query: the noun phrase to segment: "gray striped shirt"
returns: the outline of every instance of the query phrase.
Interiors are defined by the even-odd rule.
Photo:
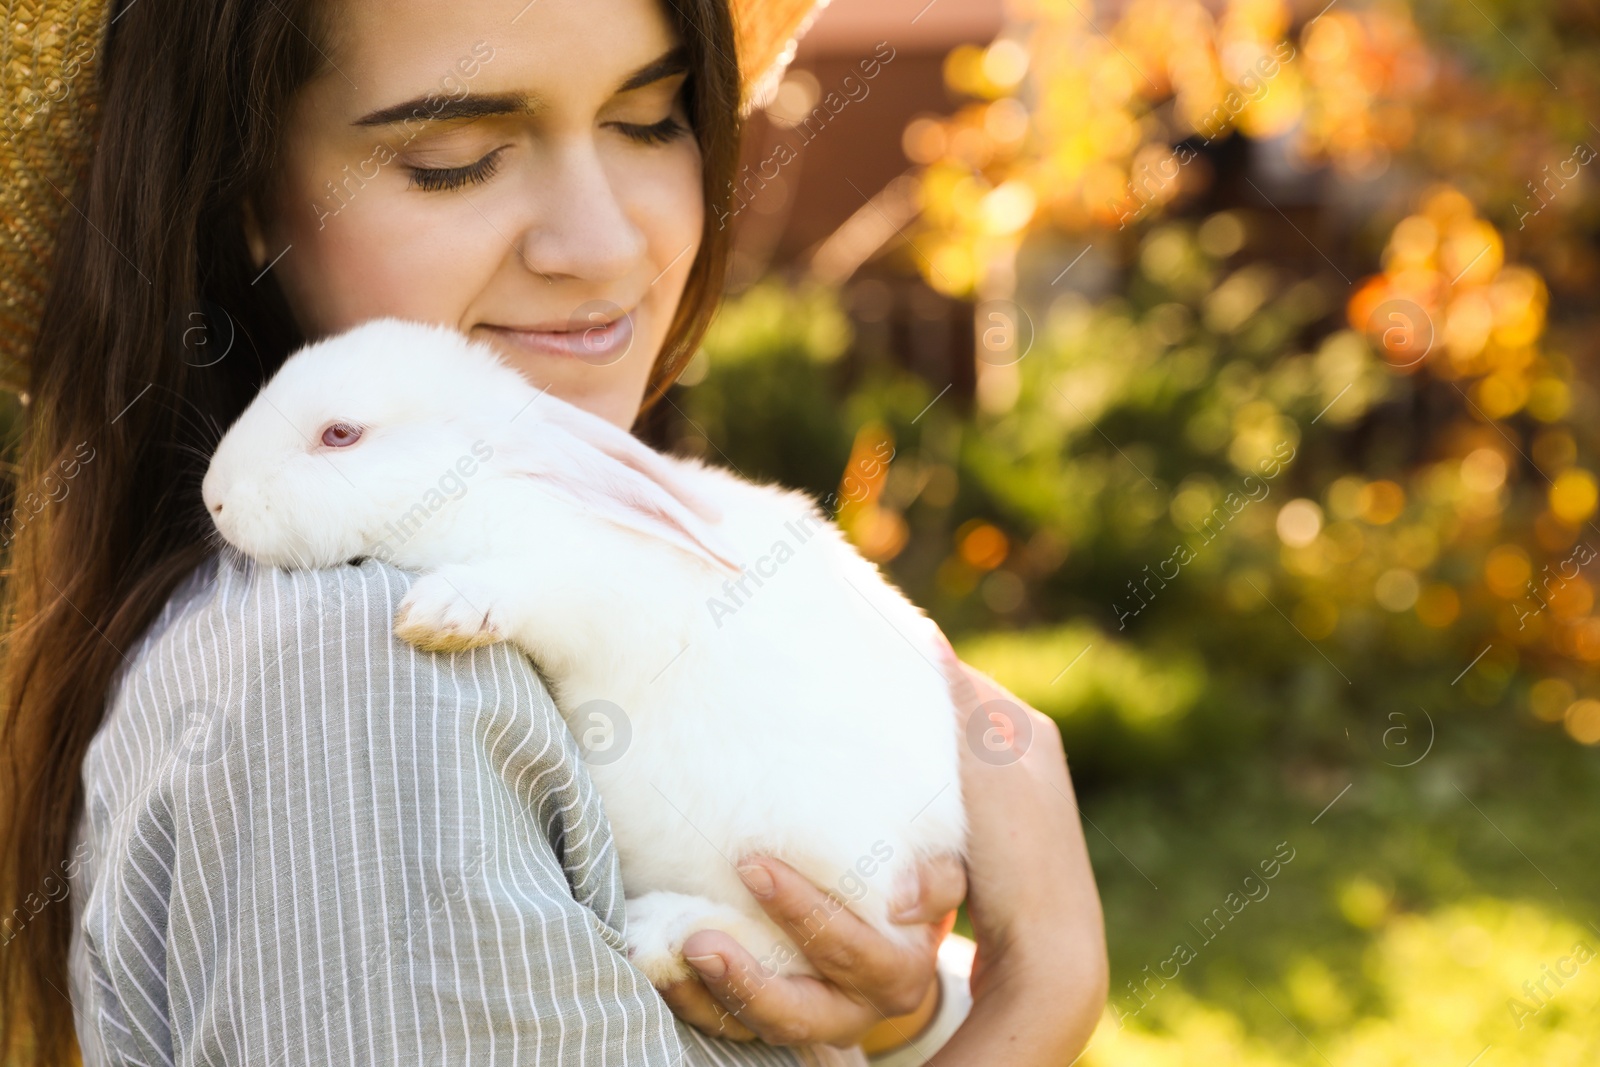
[[[507,644],[451,655],[420,652],[391,635],[391,616],[415,577],[377,560],[318,571],[246,570],[217,556],[184,581],[127,658],[111,689],[107,716],[83,763],[86,802],[74,853],[83,860],[72,880],[71,994],[85,1065],[572,1064],[802,1064],[811,1054],[709,1038],[679,1021],[625,956],[623,883],[608,824],[580,753],[530,661]]]

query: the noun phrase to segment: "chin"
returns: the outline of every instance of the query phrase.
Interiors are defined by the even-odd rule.
[[[605,419],[626,430],[631,428],[637,416],[642,399],[643,387],[619,389],[614,388],[596,389],[593,383],[583,381],[581,373],[576,381],[571,381],[572,376],[539,375],[518,365],[514,365],[534,389],[544,391],[576,407]]]
[[[604,419],[625,430],[631,429],[639,411],[639,398],[630,393],[565,392],[558,387],[552,387],[551,393],[578,408]]]

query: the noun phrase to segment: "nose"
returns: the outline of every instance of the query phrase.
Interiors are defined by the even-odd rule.
[[[591,282],[611,282],[630,276],[644,259],[648,248],[645,236],[630,216],[625,197],[629,176],[625,171],[609,169],[592,134],[574,136],[553,147],[531,196],[537,205],[516,245],[527,269],[551,279],[573,279]]]

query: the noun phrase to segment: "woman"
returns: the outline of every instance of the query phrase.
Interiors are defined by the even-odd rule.
[[[341,1063],[346,1062],[772,1063],[817,1062],[817,1042],[923,1055],[942,1036],[933,958],[964,890],[978,941],[971,1010],[931,1063],[1066,1063],[1088,1039],[1105,994],[1099,909],[1055,729],[976,672],[946,664],[965,710],[1038,726],[1024,755],[963,767],[974,838],[966,872],[930,865],[903,918],[925,928],[922,952],[899,950],[844,911],[801,940],[824,979],[773,979],[724,934],[700,932],[685,947],[701,978],[658,997],[621,955],[622,888],[604,817],[579,755],[530,664],[504,647],[455,656],[426,656],[393,639],[388,621],[412,577],[375,560],[324,571],[247,576],[213,554],[197,492],[209,445],[297,344],[382,313],[450,324],[497,346],[530,381],[628,428],[681,371],[714,307],[727,248],[720,227],[737,151],[740,55],[756,71],[789,33],[762,35],[764,10],[745,7],[737,43],[726,0],[484,0],[474,3],[138,0],[117,5],[101,47],[99,144],[60,232],[53,278],[32,349],[23,488],[52,478],[66,489],[15,533],[4,740],[8,760],[0,1046],[27,1062],[59,1062],[76,1030],[87,1062]],[[773,916],[803,930],[828,899],[776,860],[741,857],[746,882]]]

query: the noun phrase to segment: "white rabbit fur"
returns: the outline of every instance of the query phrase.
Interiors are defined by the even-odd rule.
[[[814,973],[789,937],[767,918],[734,871],[740,857],[760,850],[787,861],[890,937],[910,936],[886,917],[894,897],[908,889],[920,860],[965,851],[954,710],[936,653],[936,626],[851,547],[810,496],[653,451],[614,425],[534,388],[492,350],[452,329],[391,319],[377,319],[293,354],[221,440],[205,477],[202,496],[225,540],[268,566],[323,567],[370,555],[421,573],[397,612],[395,632],[426,647],[451,651],[507,639],[532,656],[576,738],[627,747],[588,755],[613,830],[625,886],[630,957],[658,987],[686,977],[682,941],[698,928],[724,929],[776,974]],[[337,420],[363,427],[355,446],[322,445],[323,429]]]

